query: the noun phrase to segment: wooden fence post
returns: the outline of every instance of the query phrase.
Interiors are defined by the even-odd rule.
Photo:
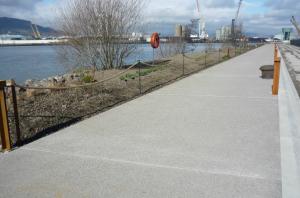
[[[141,63],[139,59],[138,61],[138,68],[139,80],[138,78],[139,82],[139,90],[140,94],[142,94],[142,90],[141,79]],[[153,63],[154,65],[154,60]]]
[[[5,151],[10,151],[11,149],[11,145],[9,131],[8,118],[7,113],[6,100],[5,91],[4,89],[6,85],[6,81],[0,81],[0,129],[2,146],[2,150]]]
[[[278,48],[276,44],[275,45],[274,56],[274,60],[276,60],[278,56]]]
[[[183,51],[182,56],[182,76],[186,75],[185,74],[185,57],[183,56],[185,56]]]
[[[205,50],[205,69],[207,66],[207,50]]]
[[[279,83],[280,71],[280,67],[281,59],[282,58],[276,57],[274,61],[274,76],[273,80],[272,93],[274,95],[278,95],[279,87]]]

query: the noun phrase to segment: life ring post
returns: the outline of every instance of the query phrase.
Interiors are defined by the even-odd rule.
[[[154,32],[151,36],[150,42],[151,46],[153,49],[153,60],[152,64],[154,65],[155,57],[155,49],[159,48],[160,44],[160,39],[159,34],[158,32]]]

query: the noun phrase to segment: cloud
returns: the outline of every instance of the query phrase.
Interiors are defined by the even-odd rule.
[[[39,2],[42,2],[42,0],[0,0],[0,7],[14,8],[14,9],[18,8],[19,9],[34,9],[35,4]]]
[[[298,11],[300,8],[300,0],[244,0],[241,11],[240,19],[243,23],[246,32],[256,32],[263,35],[268,35],[280,32],[282,27],[292,27],[289,21],[292,15],[297,17]],[[140,21],[146,24],[152,24],[152,26],[148,28],[161,29],[161,31],[173,33],[176,24],[180,23],[185,24],[189,23],[191,19],[199,18],[199,14],[197,13],[196,0],[146,0],[145,5],[142,11],[144,16]],[[55,26],[54,21],[56,14],[57,5],[67,1],[65,0],[0,0],[0,16],[5,16],[31,20],[35,23],[48,26]],[[224,25],[231,25],[231,19],[234,18],[237,8],[238,0],[199,0],[202,15],[205,17],[207,28],[211,34],[214,34],[216,29]]]
[[[236,4],[234,0],[207,0],[209,1],[205,1],[205,4],[207,8],[231,8],[235,7]]]
[[[300,7],[300,1],[298,0],[268,0],[265,2],[265,6],[275,9],[286,10],[292,10],[299,9]]]
[[[42,0],[0,0],[0,18],[1,16],[17,18],[27,20],[29,20],[35,23],[47,26],[52,26],[53,23],[52,20],[55,16],[55,12],[56,8],[55,4],[47,2],[48,1]]]

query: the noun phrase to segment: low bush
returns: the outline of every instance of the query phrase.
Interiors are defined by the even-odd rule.
[[[92,83],[94,81],[92,76],[88,75],[85,75],[82,79],[83,82],[86,83]]]
[[[222,60],[226,60],[230,59],[230,56],[229,55],[226,55],[222,57],[224,59]]]

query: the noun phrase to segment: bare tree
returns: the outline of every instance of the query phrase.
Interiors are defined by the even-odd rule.
[[[76,62],[77,66],[92,66],[93,70],[102,69],[109,69],[117,67],[121,67],[124,63],[124,59],[134,52],[137,46],[130,42],[130,38],[131,34],[135,29],[140,19],[141,15],[142,0],[68,0],[64,7],[62,7],[59,11],[58,23],[61,30],[68,39],[67,45],[61,47],[64,57],[73,60],[71,61]]]
[[[175,55],[184,53],[186,48],[186,43],[184,39],[184,38],[179,37],[177,38],[173,38],[169,40],[169,41],[165,43],[161,43],[159,51],[159,55],[161,58],[165,58],[175,56]]]

